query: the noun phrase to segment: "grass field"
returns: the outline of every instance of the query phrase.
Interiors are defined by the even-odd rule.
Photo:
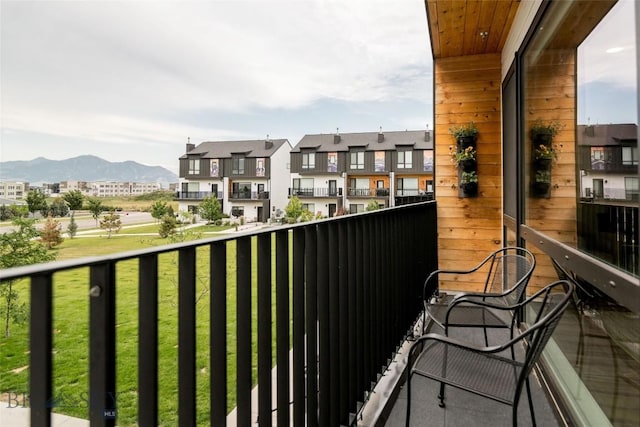
[[[54,276],[54,393],[56,407],[53,411],[83,418],[88,418],[87,400],[88,386],[88,334],[89,302],[88,294],[89,270],[85,269],[61,272]],[[117,390],[118,426],[135,425],[137,409],[138,266],[136,261],[127,261],[117,264]],[[160,255],[159,270],[159,385],[160,425],[172,426],[177,424],[178,399],[177,394],[177,253]],[[198,248],[197,275],[197,390],[198,424],[208,424],[209,392],[209,297],[208,286],[209,264],[208,247]],[[12,393],[12,397],[28,391],[28,323],[12,325],[10,338],[0,337],[0,393]],[[121,231],[122,235],[108,239],[104,237],[66,239],[56,250],[59,260],[131,250],[170,243],[157,236],[133,236]],[[235,279],[235,262],[229,262],[226,267],[229,280],[227,295],[228,357],[228,409],[235,407],[235,302],[236,298]],[[26,302],[29,298],[28,284],[20,281],[17,285],[21,301]],[[252,331],[256,332],[255,293],[255,282],[252,292],[254,310]],[[229,258],[234,260],[235,242],[229,242],[228,247]],[[200,233],[219,230],[207,226],[192,235],[202,237]],[[127,231],[144,230],[148,227],[133,227]],[[257,339],[254,335],[253,344],[255,349]],[[254,377],[256,368],[254,359]]]

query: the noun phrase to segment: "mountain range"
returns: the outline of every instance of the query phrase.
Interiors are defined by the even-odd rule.
[[[41,157],[28,161],[14,161],[0,162],[0,181],[17,181],[28,182],[32,185],[37,185],[43,183],[53,183],[72,180],[83,181],[109,181],[132,182],[157,182],[162,184],[177,183],[178,179],[177,175],[162,166],[148,166],[133,161],[117,162],[111,162],[92,155],[85,155],[63,160],[52,160]]]

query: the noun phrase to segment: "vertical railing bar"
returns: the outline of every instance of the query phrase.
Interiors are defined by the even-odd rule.
[[[347,354],[346,369],[346,378],[348,378],[347,398],[348,412],[356,414],[358,397],[357,393],[358,381],[358,364],[356,360],[357,352],[356,340],[358,335],[357,330],[357,317],[359,305],[356,299],[357,293],[356,287],[357,273],[360,269],[361,258],[358,257],[356,252],[357,226],[357,221],[351,221],[347,224],[348,240],[347,244],[348,259],[346,264],[348,269],[348,275],[347,282],[348,288],[346,293],[347,299],[345,306],[347,313],[347,336],[345,341]]]
[[[31,294],[30,315],[30,370],[29,381],[31,416],[31,426],[36,427],[40,426],[45,427],[51,426],[51,416],[52,388],[53,384],[52,377],[53,370],[52,361],[53,298],[52,285],[52,274],[36,275],[31,277],[30,290]]]
[[[353,261],[353,257],[349,250],[349,244],[351,240],[349,233],[350,229],[347,224],[352,221],[341,221],[337,224],[338,266],[338,273],[339,279],[337,282],[338,306],[338,313],[337,328],[335,332],[338,337],[339,347],[339,353],[335,356],[338,362],[335,367],[337,371],[337,380],[339,383],[339,391],[338,395],[339,399],[339,421],[341,425],[346,425],[349,423],[350,397],[349,390],[350,392],[349,351],[349,284],[351,265]]]
[[[115,291],[115,264],[111,262],[97,264],[90,267],[90,298],[89,363],[90,367],[89,394],[90,412],[89,416],[91,425],[101,427],[114,426],[116,417],[116,370]]]
[[[210,280],[211,284],[210,311],[210,357],[211,361],[210,382],[210,393],[211,397],[210,404],[211,417],[210,422],[211,426],[226,426],[227,398],[227,379],[228,375],[227,367],[227,242],[217,242],[210,245]]]
[[[139,279],[138,308],[139,312],[138,327],[138,424],[143,425],[158,425],[158,254],[154,254],[139,257]]]
[[[319,369],[319,392],[318,396],[319,411],[318,418],[320,426],[330,425],[330,411],[332,404],[332,399],[336,396],[331,394],[331,380],[332,376],[331,355],[331,342],[330,295],[330,287],[332,263],[332,259],[330,251],[330,236],[329,227],[326,223],[318,225],[317,240],[317,249],[318,269],[317,273],[318,281],[317,285],[318,301],[318,324],[319,332],[318,347],[319,359],[318,363]]]
[[[252,359],[251,354],[252,348],[251,301],[251,237],[242,237],[237,239],[237,302],[237,308],[236,313],[237,319],[237,347],[236,351],[237,357],[237,391],[237,425],[241,427],[247,427],[252,423],[251,412]]]
[[[276,352],[277,378],[276,388],[277,392],[276,409],[277,407],[277,425],[289,425],[290,380],[289,373],[290,362],[289,357],[289,252],[288,231],[276,231]]]
[[[179,249],[178,266],[178,376],[178,397],[179,401],[178,408],[179,426],[194,426],[196,422],[196,306],[196,251],[195,247]]]
[[[318,243],[317,228],[313,226],[309,226],[305,228],[305,254],[306,290],[305,294],[306,300],[306,363],[307,373],[306,377],[307,385],[306,391],[307,401],[306,424],[310,427],[314,427],[318,426],[318,334],[318,306],[320,298],[318,291]],[[326,270],[326,264],[320,270]]]
[[[258,306],[257,311],[257,330],[258,336],[257,340],[258,386],[258,422],[260,426],[270,426],[272,422],[272,376],[271,372],[272,366],[272,289],[271,273],[272,269],[271,256],[271,233],[264,233],[257,236],[257,276],[258,280],[257,287]]]
[[[340,332],[341,326],[340,322],[341,314],[340,291],[342,275],[340,274],[344,255],[344,248],[340,248],[339,241],[339,228],[344,222],[328,224],[329,248],[328,246],[329,262],[329,281],[328,285],[329,293],[329,304],[325,307],[328,313],[329,325],[329,371],[330,380],[329,393],[329,421],[330,425],[339,425],[340,421],[341,393],[340,360],[343,352],[340,346]]]
[[[375,354],[374,350],[375,346],[375,338],[373,316],[374,287],[372,270],[375,265],[373,257],[375,250],[376,241],[373,237],[373,223],[371,217],[367,217],[364,224],[363,243],[364,250],[366,255],[363,272],[365,307],[364,313],[365,331],[365,384],[367,389],[370,389],[371,382],[375,380],[374,368]]]
[[[378,245],[376,253],[376,264],[377,268],[376,281],[376,319],[377,329],[379,336],[377,354],[377,364],[376,368],[378,373],[382,372],[381,368],[384,364],[385,356],[384,352],[385,338],[384,330],[385,332],[384,316],[386,311],[383,306],[384,298],[383,286],[384,278],[385,266],[384,252],[387,245]],[[381,237],[382,241],[385,241],[384,226],[383,226],[381,216],[376,216],[376,231],[375,235]]]
[[[304,269],[305,253],[305,233],[303,229],[297,228],[293,231],[293,348],[293,425],[298,426],[305,425],[305,341],[305,306],[304,277],[305,273]]]

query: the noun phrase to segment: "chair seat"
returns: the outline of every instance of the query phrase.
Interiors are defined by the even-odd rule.
[[[416,359],[412,369],[413,374],[427,377],[435,380],[444,382],[452,386],[490,398],[506,404],[512,404],[517,383],[522,367],[522,363],[512,360],[508,355],[502,356],[476,352],[438,341],[428,343]]]

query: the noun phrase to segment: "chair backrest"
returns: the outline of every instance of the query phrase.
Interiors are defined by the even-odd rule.
[[[528,315],[534,313],[534,317],[525,331],[511,341],[513,343],[522,341],[526,342],[526,350],[524,364],[519,380],[519,389],[521,387],[549,340],[559,322],[562,315],[570,303],[575,287],[573,283],[566,280],[560,280],[548,285],[524,301],[521,305]]]
[[[535,257],[531,252],[526,249],[518,247],[505,247],[494,252],[488,259],[490,262],[484,290],[485,293],[504,294],[505,305],[514,305],[524,300],[526,288],[536,264]]]

